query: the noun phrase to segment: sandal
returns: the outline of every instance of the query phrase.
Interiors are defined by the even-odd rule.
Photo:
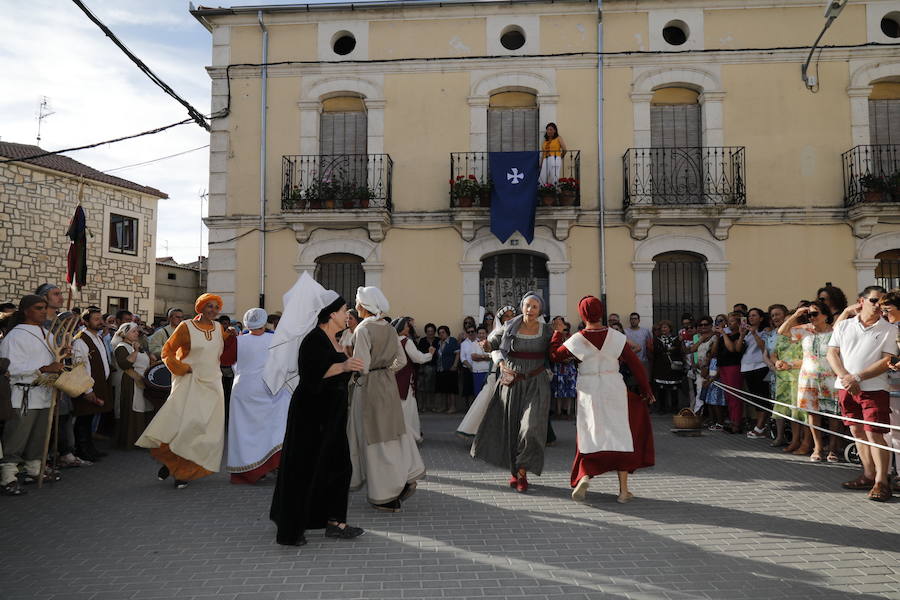
[[[891,499],[892,495],[891,488],[885,483],[877,482],[874,485],[868,494],[868,499],[879,502],[886,502]]]
[[[861,490],[870,489],[875,484],[875,480],[867,478],[865,475],[860,475],[859,477],[853,480],[841,483],[841,485],[844,489],[853,490]]]
[[[832,451],[827,454],[826,461],[829,463],[837,463],[841,462],[840,458],[839,457],[835,452]]]
[[[17,496],[24,495],[28,492],[26,490],[21,488],[16,480],[13,481],[3,486],[0,486],[0,496]]]
[[[810,456],[809,458],[810,462],[823,462],[823,459],[819,452],[813,452]]]

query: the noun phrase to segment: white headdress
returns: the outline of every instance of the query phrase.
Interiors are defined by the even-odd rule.
[[[121,343],[129,343],[125,341],[125,337],[131,329],[134,329],[140,327],[136,324],[131,322],[126,322],[119,326],[112,338],[110,344],[110,346],[114,349]]]
[[[370,313],[378,317],[383,317],[390,311],[390,305],[387,299],[379,288],[372,286],[366,287],[358,287],[356,297],[356,303],[362,306]]]
[[[339,293],[324,288],[307,272],[303,272],[295,284],[283,297],[284,310],[269,347],[269,357],[264,370],[263,380],[272,394],[277,394],[286,384],[292,392],[298,386],[298,358],[300,345],[305,336],[317,325],[317,317],[320,311],[339,298]]]
[[[267,312],[261,308],[252,308],[245,312],[243,319],[243,324],[250,330],[262,329],[266,324],[268,317]]]

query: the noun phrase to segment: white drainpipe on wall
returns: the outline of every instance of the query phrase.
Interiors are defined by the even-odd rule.
[[[261,87],[261,108],[260,157],[259,172],[260,176],[259,191],[260,230],[259,235],[259,308],[265,308],[265,280],[266,258],[266,170],[267,148],[267,77],[268,47],[268,31],[263,22],[263,11],[259,10],[258,15],[258,21],[262,31],[262,48]]]
[[[604,125],[603,121],[604,113],[604,105],[603,94],[604,90],[603,67],[603,36],[602,13],[602,0],[598,0],[597,44],[598,54],[597,73],[598,81],[597,94],[598,92],[597,113],[598,122],[597,129],[598,169],[598,200],[600,235],[600,298],[604,307],[604,324],[608,313],[607,300],[606,257],[605,212]]]

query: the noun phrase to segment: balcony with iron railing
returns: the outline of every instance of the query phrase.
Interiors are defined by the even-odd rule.
[[[629,148],[623,156],[624,198],[624,207],[649,205],[662,206],[705,205],[741,205],[745,203],[745,147],[672,147],[668,148]]]
[[[851,207],[862,202],[900,202],[900,145],[882,144],[884,145],[859,145],[842,154],[845,207]]]
[[[634,239],[645,239],[652,225],[675,225],[702,224],[707,226],[717,239],[727,239],[729,230],[746,201],[745,177],[746,171],[746,154],[744,146],[734,147],[682,147],[628,148],[623,157],[623,196],[624,220],[630,225]]]
[[[490,206],[491,192],[492,188],[488,152],[457,152],[450,155],[450,208],[485,208]],[[550,185],[539,186],[539,207],[566,206],[580,206],[580,150],[568,150],[562,158],[558,169],[550,168],[549,179]]]
[[[875,225],[900,216],[900,145],[892,144],[859,145],[842,154],[843,187],[844,205],[847,211],[847,218],[853,229],[854,235],[861,238],[867,237],[873,233]]]
[[[367,226],[373,241],[383,239],[385,227],[389,224],[392,207],[392,160],[388,154],[336,154],[332,155],[286,155],[282,157],[281,207],[284,218],[294,227],[299,241],[304,242],[314,228],[325,226],[348,227]]]
[[[464,239],[471,240],[477,228],[488,223],[492,189],[489,156],[490,152],[457,152],[450,154],[449,203],[454,220],[459,226]],[[557,167],[548,166],[550,172],[544,185],[536,183],[538,197],[536,224],[549,226],[558,240],[566,239],[577,217],[581,203],[580,164],[580,150],[567,150]],[[541,168],[537,163],[535,169]]]
[[[393,164],[388,154],[340,154],[336,155],[288,155],[282,157],[282,210],[340,210],[378,208],[391,210],[391,181]]]

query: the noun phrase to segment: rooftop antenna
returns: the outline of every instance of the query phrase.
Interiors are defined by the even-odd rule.
[[[42,121],[56,112],[50,110],[49,104],[49,100],[47,96],[42,96],[39,108],[39,112],[37,117],[38,123],[38,127],[36,139],[37,145],[40,146],[41,138],[41,129]]]

